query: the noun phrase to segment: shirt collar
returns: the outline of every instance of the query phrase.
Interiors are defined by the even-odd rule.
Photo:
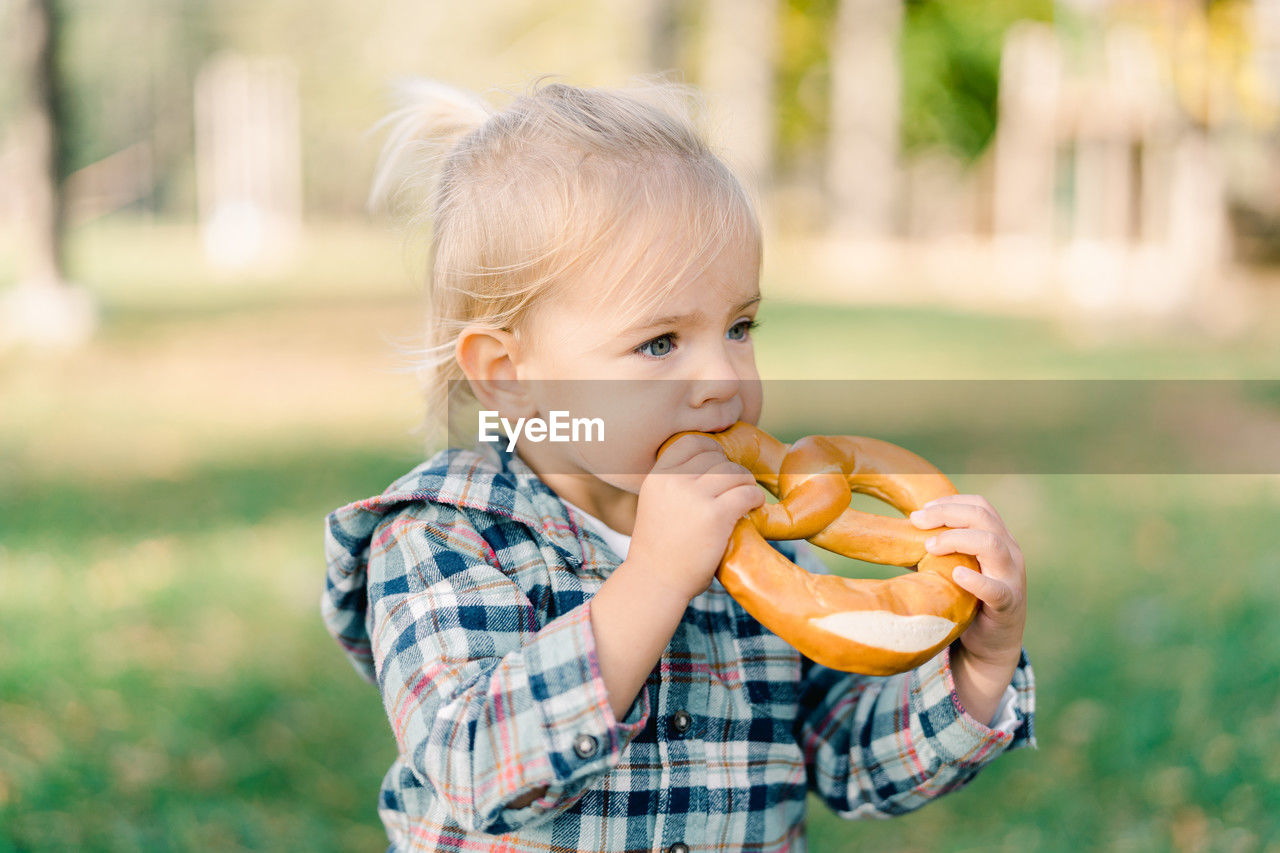
[[[429,499],[433,501],[498,514],[523,524],[550,542],[573,566],[582,566],[589,560],[582,540],[584,536],[600,537],[593,531],[585,531],[573,521],[567,508],[557,494],[515,453],[493,445],[470,448],[448,448],[382,495],[381,500],[388,501]]]

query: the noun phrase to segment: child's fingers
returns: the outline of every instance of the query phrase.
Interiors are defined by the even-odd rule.
[[[1017,571],[1025,571],[1023,555],[1020,548],[1009,533],[998,513],[986,499],[976,495],[952,495],[930,501],[908,517],[918,528],[929,529],[943,527],[975,529],[989,531],[1001,539]]]
[[[726,458],[721,457],[718,461],[714,461],[700,476],[717,476],[721,477],[730,476],[744,481],[756,482],[753,475],[746,467]]]
[[[1021,549],[1011,537],[1006,540],[1006,545],[1010,553],[1012,559],[1016,566],[1020,567],[1025,573],[1025,559]]]
[[[736,486],[719,496],[719,500],[726,502],[733,510],[733,514],[735,518],[743,516],[749,512],[765,503],[764,492],[753,482],[749,484]]]
[[[688,465],[695,459],[705,453],[720,450],[720,457],[724,456],[723,451],[715,440],[703,435],[689,434],[681,437],[671,444],[667,449],[658,459],[655,465],[655,470],[668,471]],[[703,466],[703,470],[710,465],[712,461],[707,461]]]
[[[1016,578],[1017,572],[1012,555],[1007,547],[1005,539],[987,530],[962,528],[947,530],[926,540],[926,547],[930,554],[941,555],[956,553],[970,554],[976,557],[985,575],[1012,580]]]
[[[985,509],[993,515],[999,517],[998,513],[990,502],[984,496],[972,494],[953,494],[936,498],[924,504],[922,508],[944,505],[954,503],[971,504],[979,506]]]
[[[698,478],[698,482],[704,493],[731,504],[744,507],[739,515],[764,504],[766,500],[764,491],[759,485],[755,477],[748,468],[726,458],[722,455],[717,463],[707,468]]]
[[[1004,523],[996,511],[983,499],[977,496],[955,495],[930,502],[909,515],[909,520],[919,528],[926,529],[942,526],[957,528],[975,528],[993,531],[1004,531]]]
[[[1018,597],[1013,587],[997,579],[962,566],[958,566],[953,570],[952,578],[957,584],[981,600],[985,607],[998,613],[1004,613],[1014,610],[1018,603]]]

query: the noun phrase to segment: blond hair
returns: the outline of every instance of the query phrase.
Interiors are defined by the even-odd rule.
[[[696,123],[697,98],[687,86],[650,78],[623,89],[590,89],[539,81],[499,111],[475,95],[433,81],[415,80],[400,84],[401,106],[376,126],[391,126],[373,181],[369,206],[395,208],[410,224],[430,225],[427,336],[416,362],[427,395],[428,429],[445,424],[449,407],[475,400],[454,355],[459,332],[473,323],[510,331],[519,338],[529,312],[572,282],[592,281],[602,304],[614,305],[624,322],[711,261],[729,242],[750,240],[760,252],[760,230],[753,203],[726,165],[710,150]]]

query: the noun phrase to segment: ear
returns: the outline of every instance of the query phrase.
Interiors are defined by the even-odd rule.
[[[521,355],[519,343],[509,331],[474,325],[466,328],[459,334],[455,349],[455,356],[469,383],[478,402],[487,408],[501,411],[506,415],[527,416],[534,413],[532,401],[527,394],[527,390],[519,380],[517,369]]]

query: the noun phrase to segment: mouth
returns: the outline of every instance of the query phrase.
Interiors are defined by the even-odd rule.
[[[721,433],[726,431],[732,427],[737,421],[734,421],[718,427],[710,429],[700,430],[700,431],[708,433]]]
[[[736,420],[729,423],[713,428],[704,429],[700,428],[696,428],[682,431],[667,438],[659,448],[655,455],[655,460],[672,443],[675,436],[693,432],[708,434],[715,434],[725,432],[738,423]]]

